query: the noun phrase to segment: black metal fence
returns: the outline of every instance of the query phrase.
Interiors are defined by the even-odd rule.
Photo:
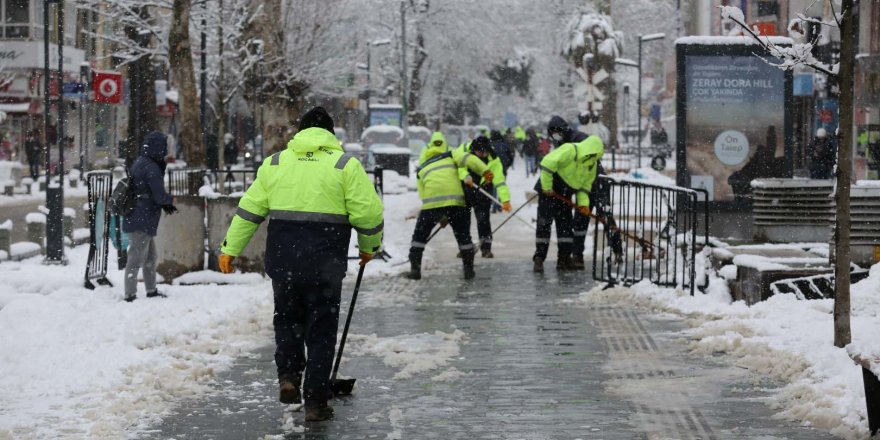
[[[113,187],[113,177],[111,171],[95,171],[87,173],[88,204],[89,210],[90,245],[85,276],[85,288],[94,289],[93,278],[99,285],[112,285],[106,277],[109,249],[109,235],[110,217],[109,202]]]
[[[215,193],[227,194],[244,192],[251,186],[256,178],[257,169],[235,169],[228,171],[213,171],[202,169],[170,169],[166,174],[168,193],[175,196],[192,195],[199,195],[200,190],[203,186],[207,186]],[[374,185],[378,194],[382,197],[384,189],[383,168],[375,168],[366,172],[372,176]]]
[[[664,186],[600,176],[596,180],[598,200],[591,200],[598,221],[594,233],[593,264],[593,275],[596,280],[616,284],[630,285],[646,280],[660,286],[689,288],[692,296],[696,285],[696,254],[699,247],[708,242],[709,217],[707,204],[698,201],[708,199],[707,191],[669,186]],[[706,230],[698,231],[698,218],[701,212],[705,217],[704,224]]]

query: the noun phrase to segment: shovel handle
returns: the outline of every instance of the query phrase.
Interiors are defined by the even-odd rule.
[[[347,335],[355,307],[356,302],[365,267],[365,265],[360,265],[357,277],[348,313],[344,327],[332,373],[331,381],[336,380],[337,374],[339,368],[344,347],[347,337]]]

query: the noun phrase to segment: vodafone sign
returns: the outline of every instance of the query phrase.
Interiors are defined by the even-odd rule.
[[[122,100],[123,80],[122,73],[102,71],[95,71],[92,82],[94,90],[95,97],[94,101],[99,103],[112,104],[119,104]]]

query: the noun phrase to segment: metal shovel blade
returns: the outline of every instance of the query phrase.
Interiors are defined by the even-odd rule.
[[[340,396],[341,395],[351,395],[356,379],[332,379],[331,382],[331,389],[334,395]]]

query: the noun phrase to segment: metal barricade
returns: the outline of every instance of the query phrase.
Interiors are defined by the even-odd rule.
[[[106,278],[108,265],[110,213],[108,207],[111,194],[113,190],[113,179],[111,171],[92,171],[87,174],[88,203],[89,209],[88,215],[90,232],[89,251],[84,286],[92,291],[96,286],[92,283],[93,278],[99,285],[112,286],[111,282]]]
[[[380,198],[384,198],[384,169],[380,167],[376,167],[371,170],[367,171],[368,174],[372,174],[374,186],[376,191]]]
[[[697,201],[707,199],[707,191],[670,186],[665,186],[599,176],[594,185],[598,200],[591,200],[597,220],[594,232],[593,263],[593,275],[596,280],[613,284],[631,285],[646,280],[660,286],[689,288],[692,296],[696,286],[696,254],[698,246],[698,216],[701,209],[705,216],[705,230],[701,232],[703,244],[708,243],[708,205]]]

